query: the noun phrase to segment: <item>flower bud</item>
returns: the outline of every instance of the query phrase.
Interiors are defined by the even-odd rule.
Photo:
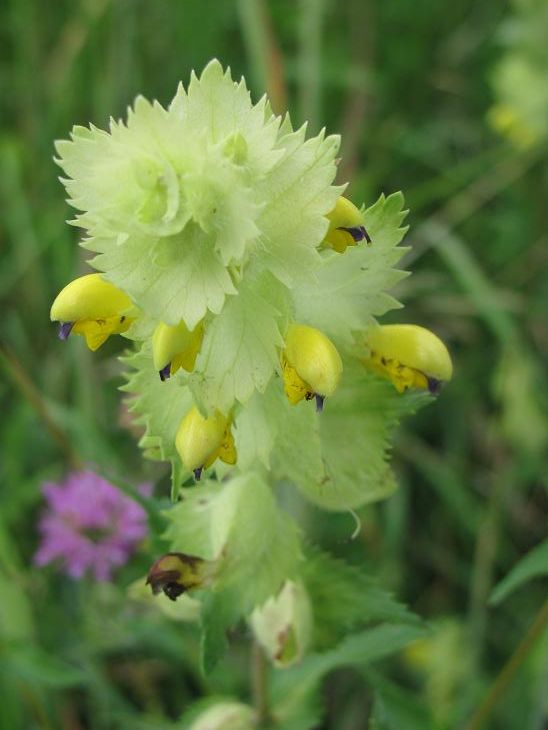
[[[223,701],[215,704],[203,711],[191,725],[189,730],[254,730],[256,727],[254,710],[250,707],[242,703],[235,701]]]
[[[325,397],[331,396],[338,386],[343,368],[341,359],[337,350],[333,344],[322,332],[306,325],[292,324],[288,330],[285,341],[285,348],[282,358],[282,365],[285,393],[292,404],[296,404],[304,398],[308,400],[315,396],[318,411],[322,410]]]
[[[285,581],[284,586],[278,595],[269,599],[261,606],[253,611],[250,621],[255,636],[274,665],[278,667],[288,667],[302,659],[310,640],[312,620],[312,613],[309,599],[306,591],[301,582]]]
[[[196,359],[203,340],[203,326],[201,322],[190,332],[183,321],[179,325],[171,326],[161,323],[155,329],[152,341],[154,366],[159,372],[162,381],[166,380],[180,368],[190,372],[194,369]]]
[[[364,226],[363,217],[362,213],[351,201],[346,198],[341,196],[337,201],[335,208],[329,213],[327,217],[330,223],[328,231],[323,242],[330,246],[336,251],[340,253],[344,252],[348,246],[353,246],[362,241],[365,240],[367,244],[371,244],[371,239]]]
[[[202,470],[212,465],[218,458],[229,464],[235,464],[237,457],[229,419],[218,412],[207,418],[203,417],[197,408],[193,407],[186,415],[181,423],[176,436],[176,448],[184,466],[194,473],[196,480],[200,479]]]
[[[83,335],[90,350],[95,351],[103,344],[110,335],[125,332],[137,316],[137,311],[130,299],[126,294],[107,281],[98,273],[93,273],[78,278],[69,283],[56,297],[51,307],[50,319],[60,323],[59,336],[64,341],[71,333]]]
[[[438,395],[442,383],[452,378],[452,364],[450,356],[444,343],[433,333],[425,328],[410,324],[386,325],[373,327],[366,334],[366,344],[370,350],[369,357],[364,360],[364,364],[371,370],[390,380],[399,392],[403,392],[410,388],[427,389],[434,395]]]
[[[203,585],[207,563],[203,559],[193,556],[172,552],[164,555],[154,562],[148,573],[146,584],[151,586],[152,591],[155,595],[162,592],[170,599],[174,601],[182,594],[192,589]]]

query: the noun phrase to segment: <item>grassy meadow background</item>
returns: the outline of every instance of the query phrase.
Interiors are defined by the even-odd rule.
[[[85,463],[132,484],[153,480],[167,504],[168,476],[158,465],[143,461],[119,391],[122,338],[113,338],[93,355],[78,337],[61,344],[49,319],[49,307],[60,287],[87,270],[76,229],[64,223],[71,215],[53,158],[53,140],[66,137],[73,124],[107,125],[109,116],[121,117],[138,92],[167,104],[180,81],[216,55],[238,77],[244,73],[256,99],[267,89],[276,112],[290,111],[294,122],[343,134],[339,182],[352,181],[347,194],[357,203],[371,204],[381,192],[403,191],[410,211],[405,267],[413,272],[395,293],[407,306],[386,319],[427,325],[445,340],[454,358],[455,377],[436,402],[401,427],[393,450],[401,488],[389,501],[361,510],[362,532],[352,542],[353,517],[307,511],[307,532],[330,551],[366,568],[432,626],[430,638],[370,670],[338,670],[325,681],[326,730],[448,730],[453,729],[542,730],[547,723],[548,637],[539,622],[520,645],[535,620],[546,622],[546,578],[537,577],[511,591],[492,591],[525,554],[546,539],[548,448],[546,363],[548,355],[548,131],[526,146],[499,137],[486,120],[497,99],[496,70],[515,40],[521,13],[539,13],[538,33],[547,33],[548,8],[545,1],[449,0],[60,0],[4,0],[0,5],[0,256],[1,337],[0,426],[0,729],[5,730],[160,730],[174,728],[188,703],[205,694],[234,694],[249,700],[249,642],[244,628],[235,636],[231,652],[212,675],[204,679],[198,668],[198,630],[194,624],[173,621],[128,596],[127,587],[145,574],[152,560],[145,546],[110,584],[71,581],[51,568],[36,568],[31,560],[38,544],[37,520],[43,505],[40,486]],[[548,86],[548,53],[526,37],[517,48],[545,69]],[[548,573],[545,549],[529,572]]]

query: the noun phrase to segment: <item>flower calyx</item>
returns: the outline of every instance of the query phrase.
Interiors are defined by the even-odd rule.
[[[230,420],[217,411],[211,416],[205,418],[197,408],[193,407],[182,420],[177,433],[175,445],[184,466],[194,473],[196,481],[200,480],[203,469],[208,468],[218,459],[232,465],[236,463],[237,455],[231,430]]]
[[[204,333],[203,324],[199,323],[192,331],[188,329],[184,322],[180,322],[177,326],[171,326],[161,323],[155,329],[152,340],[153,358],[154,366],[163,382],[181,368],[189,372],[193,371],[198,353],[201,347]]]
[[[354,246],[365,240],[367,245],[371,245],[372,241],[364,225],[363,216],[360,210],[349,200],[342,196],[337,200],[335,207],[327,216],[329,223],[329,228],[323,242],[339,253],[344,253],[348,246]]]
[[[146,584],[150,585],[154,596],[162,592],[173,602],[180,596],[190,590],[204,585],[206,562],[200,558],[176,552],[171,552],[162,556],[155,561],[148,572]]]
[[[108,281],[104,280],[100,273],[92,273],[77,278],[64,287],[54,300],[50,313],[50,320],[60,322],[59,339],[66,340],[71,333],[84,336],[89,350],[96,351],[111,335],[126,332],[137,316],[137,310],[128,296]]]
[[[403,324],[399,325],[384,325],[371,328],[366,334],[366,344],[371,352],[364,362],[366,367],[392,382],[395,388],[401,393],[411,388],[428,390],[432,395],[438,395],[443,383],[450,380],[452,376],[452,363],[448,350],[442,341],[431,331],[418,325]]]
[[[317,412],[322,412],[325,398],[331,396],[338,386],[343,368],[342,362],[339,354],[332,342],[319,330],[305,325],[291,324],[287,332],[285,342],[285,348],[282,355],[282,370],[284,382],[284,390],[290,402],[294,405],[304,399],[308,400],[315,399]]]

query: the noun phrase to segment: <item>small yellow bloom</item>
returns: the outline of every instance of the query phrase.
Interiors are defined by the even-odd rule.
[[[373,327],[366,333],[366,343],[370,350],[370,356],[364,360],[365,365],[371,370],[390,380],[399,392],[403,392],[410,388],[427,389],[434,395],[438,394],[442,383],[452,378],[452,364],[450,356],[444,343],[433,333],[425,328],[410,324],[386,325]]]
[[[204,418],[195,406],[186,415],[180,425],[176,437],[176,448],[184,466],[194,473],[196,480],[200,479],[202,470],[212,465],[218,457],[222,461],[229,464],[236,464],[237,455],[231,430],[229,419],[218,412],[208,418]]]
[[[363,216],[359,209],[348,199],[341,196],[338,200],[335,207],[327,216],[330,223],[324,242],[340,253],[344,252],[348,246],[353,246],[362,241],[365,240],[367,244],[371,244],[371,239],[364,226]]]
[[[194,588],[199,587],[204,583],[206,563],[203,559],[181,553],[172,552],[164,555],[154,562],[148,573],[146,584],[150,585],[154,594],[162,592],[169,598],[174,601],[182,594]]]
[[[181,367],[188,372],[192,372],[203,340],[203,324],[199,323],[191,332],[182,321],[179,325],[171,326],[161,323],[156,327],[152,341],[154,366],[159,372],[162,381],[166,380]]]
[[[341,359],[337,350],[333,344],[321,331],[305,325],[293,324],[289,328],[286,336],[285,347],[282,357],[282,367],[285,393],[292,404],[296,404],[304,398],[308,400],[315,396],[318,411],[322,410],[325,397],[331,396],[335,391],[339,383],[343,368]]]
[[[103,344],[110,335],[125,332],[137,316],[137,311],[128,296],[106,280],[98,273],[93,273],[75,279],[62,289],[53,302],[50,313],[51,320],[60,322],[59,338],[65,341],[71,333],[83,335],[90,350],[95,351]]]

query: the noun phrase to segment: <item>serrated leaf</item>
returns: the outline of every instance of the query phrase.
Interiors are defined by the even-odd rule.
[[[312,273],[320,263],[320,258],[316,250],[324,236],[328,226],[325,216],[331,211],[343,188],[332,186],[336,171],[335,158],[340,141],[336,136],[325,137],[323,133],[304,142],[306,129],[303,127],[297,131],[284,134],[277,143],[284,155],[267,177],[259,183],[258,194],[266,203],[257,223],[262,232],[263,249],[261,257],[274,275],[288,286]]]
[[[166,514],[171,523],[165,535],[171,543],[172,550],[194,555],[216,563],[214,586],[216,590],[232,590],[237,592],[241,615],[246,614],[279,590],[285,579],[295,576],[300,551],[296,528],[289,516],[280,510],[272,492],[262,476],[254,471],[232,478],[228,483],[211,482],[181,491],[182,501]]]
[[[294,292],[296,320],[320,329],[338,345],[351,346],[354,332],[366,330],[375,319],[389,310],[402,306],[386,292],[395,285],[406,273],[393,268],[405,251],[399,244],[407,229],[401,226],[406,214],[402,209],[404,201],[401,193],[395,193],[386,198],[383,194],[364,214],[367,230],[373,242],[371,246],[360,245],[349,247],[343,254],[327,251],[323,254],[321,266],[316,273],[316,281],[302,283]]]
[[[497,585],[490,596],[490,603],[496,605],[500,603],[504,600],[513,592],[531,580],[535,578],[548,575],[548,539],[543,542],[528,552]]]
[[[182,319],[191,331],[205,316],[208,310],[216,314],[222,310],[226,295],[237,294],[231,278],[214,249],[214,236],[206,236],[196,224],[189,224],[183,233],[163,238],[132,236],[119,244],[113,239],[97,238],[89,239],[84,243],[85,247],[99,253],[90,263],[105,273],[105,278],[127,293],[143,309],[150,315],[167,324],[177,325]]]
[[[272,456],[274,473],[277,477],[290,479],[313,502],[326,509],[337,510],[353,509],[388,496],[397,488],[388,461],[391,433],[403,414],[412,412],[429,402],[430,397],[421,393],[398,394],[391,384],[367,373],[360,362],[346,359],[340,387],[327,402],[323,414],[316,414],[310,403],[304,401],[292,407],[287,405],[284,421],[284,428],[280,430]]]
[[[406,606],[396,601],[390,593],[382,588],[375,579],[368,576],[360,569],[317,549],[309,549],[306,554],[306,560],[302,563],[301,576],[309,594],[314,614],[314,647],[321,649],[331,646],[358,626],[371,621],[379,621],[420,625],[420,619],[409,611]]]
[[[138,351],[120,359],[129,369],[125,375],[127,383],[120,389],[130,394],[129,403],[129,411],[136,416],[136,423],[145,425],[145,433],[138,442],[148,458],[180,462],[175,447],[175,437],[181,421],[193,404],[192,397],[186,382],[186,376],[180,371],[168,380],[162,382],[153,364],[150,342],[145,342]],[[179,484],[190,475],[182,469],[177,475]]]
[[[268,271],[255,277],[249,276],[241,285],[237,296],[229,299],[220,315],[208,324],[195,372],[190,379],[191,388],[198,403],[209,413],[217,409],[227,415],[236,400],[244,404],[251,398],[255,391],[264,392],[279,363],[279,349],[284,345],[280,332],[286,320],[288,292]]]
[[[201,660],[202,668],[205,674],[211,673],[225,653],[228,647],[227,631],[238,622],[242,615],[242,605],[236,592],[228,590],[209,592],[205,594],[202,601],[201,622],[202,629],[201,646]]]

